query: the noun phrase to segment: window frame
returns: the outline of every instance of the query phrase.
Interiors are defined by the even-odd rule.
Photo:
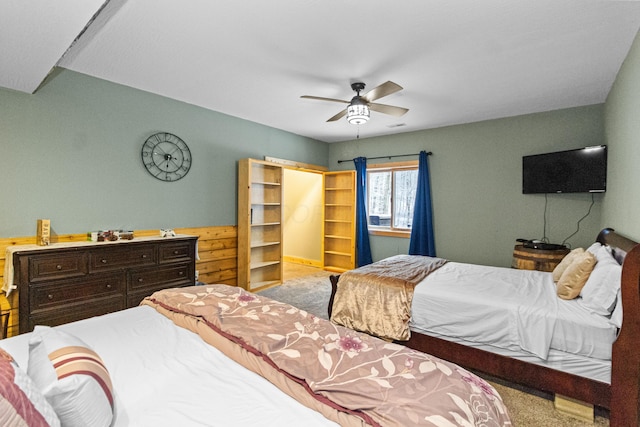
[[[366,196],[367,210],[367,222],[369,234],[374,235],[396,237],[410,238],[411,233],[411,229],[393,227],[394,219],[394,195],[395,185],[393,172],[404,170],[418,170],[418,160],[411,160],[413,161],[393,162],[383,163],[367,165],[367,192]],[[369,193],[368,186],[370,181],[369,177],[369,173],[382,172],[387,172],[387,171],[391,172],[391,187],[392,191],[391,198],[391,217],[389,226],[377,226],[369,224]]]

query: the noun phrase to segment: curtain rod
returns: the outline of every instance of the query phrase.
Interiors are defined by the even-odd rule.
[[[368,157],[367,160],[372,159],[389,159],[397,157],[416,156],[420,155],[418,154],[420,153],[417,153],[413,154],[408,154],[396,155],[384,156],[372,157]],[[345,160],[339,160],[337,161],[340,165],[340,163],[353,161],[353,159],[347,159]],[[428,155],[432,155],[432,152],[428,151],[430,152],[425,153]]]

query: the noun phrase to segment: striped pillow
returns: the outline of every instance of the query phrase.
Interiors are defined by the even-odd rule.
[[[0,348],[0,425],[16,427],[59,427],[60,423],[57,416],[52,408],[25,372],[21,370],[10,355]]]
[[[67,333],[45,326],[36,326],[29,343],[29,352],[28,373],[52,405],[61,421],[62,425],[71,427],[78,426],[88,427],[99,426],[109,426],[113,418],[113,389],[109,374],[101,358],[80,339]]]

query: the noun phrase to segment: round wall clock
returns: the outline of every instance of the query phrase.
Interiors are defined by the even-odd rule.
[[[160,132],[150,136],[142,146],[141,155],[143,163],[148,172],[156,178],[163,181],[176,181],[184,177],[190,169],[192,161],[191,153],[186,143],[179,137],[170,133]]]

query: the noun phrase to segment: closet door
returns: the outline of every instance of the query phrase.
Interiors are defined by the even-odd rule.
[[[269,162],[252,159],[241,159],[239,163],[238,206],[238,286],[251,291],[256,291],[282,282],[283,276],[283,237],[282,223],[283,167]]]
[[[324,219],[323,242],[323,261],[324,269],[329,271],[342,272],[355,268],[355,216],[356,212],[355,177],[355,171],[341,171],[337,172],[324,172]]]

